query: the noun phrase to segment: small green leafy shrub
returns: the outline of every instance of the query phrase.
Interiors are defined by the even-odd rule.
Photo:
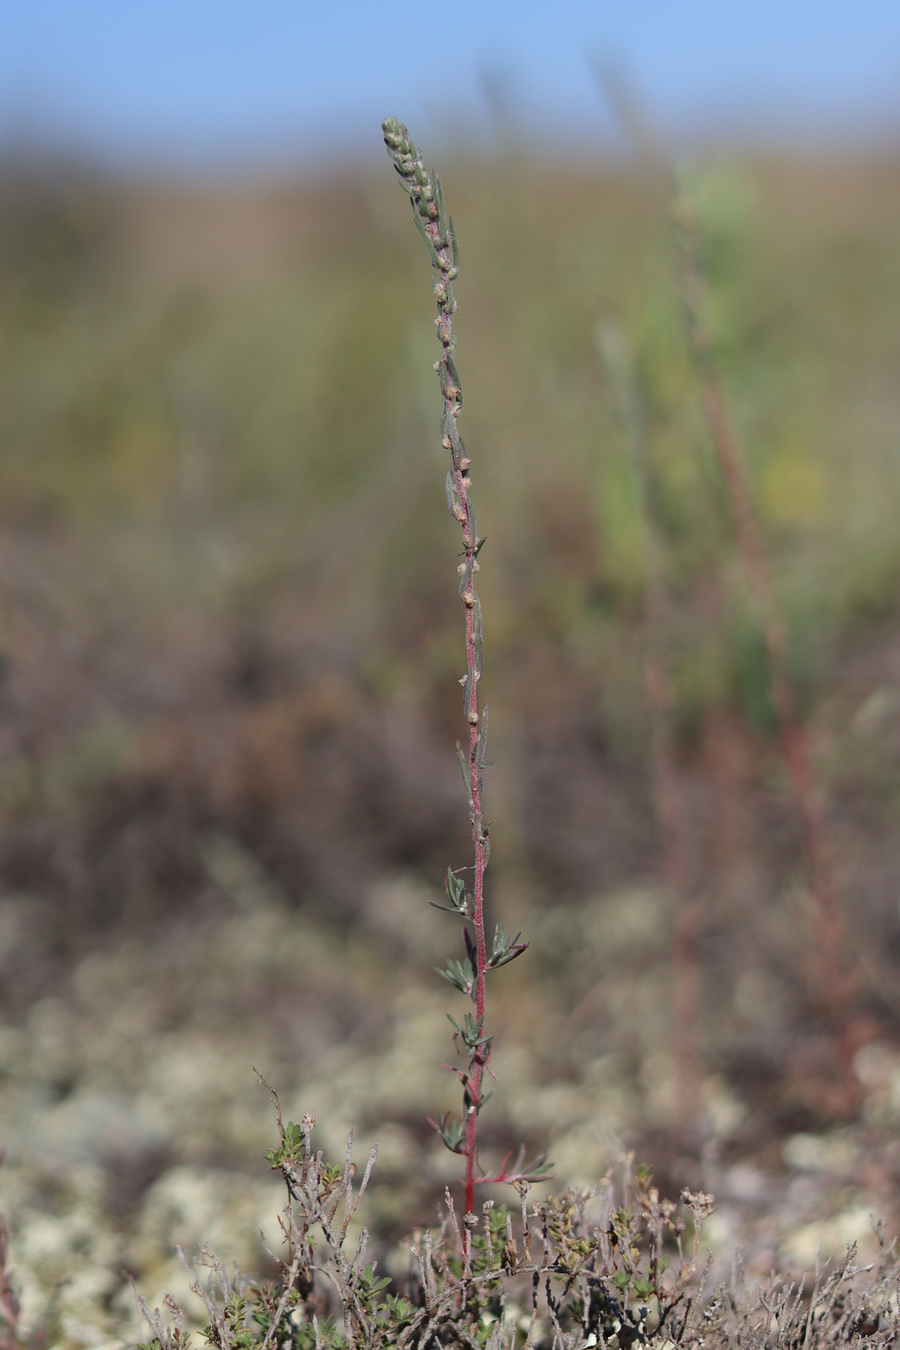
[[[284,1177],[288,1198],[281,1220],[285,1248],[275,1280],[261,1283],[226,1271],[219,1258],[204,1248],[196,1264],[194,1290],[205,1302],[209,1319],[202,1338],[222,1350],[334,1350],[463,1346],[475,1350],[628,1350],[632,1347],[791,1350],[852,1346],[888,1350],[900,1332],[900,1270],[894,1245],[881,1240],[878,1264],[857,1268],[852,1247],[842,1262],[797,1283],[773,1277],[764,1288],[743,1289],[740,1261],[730,1282],[705,1292],[700,1255],[701,1226],[712,1208],[710,1196],[683,1191],[680,1207],[661,1199],[645,1167],[634,1168],[629,1154],[617,1183],[608,1175],[590,1191],[571,1190],[529,1202],[530,1183],[521,1182],[516,1212],[489,1201],[460,1221],[448,1189],[440,1227],[416,1231],[405,1245],[406,1273],[389,1279],[367,1260],[368,1233],[353,1222],[376,1158],[374,1147],[356,1190],[351,1135],[343,1164],[330,1164],[312,1147],[313,1117],[281,1125],[281,1146],[267,1156]],[[181,1308],[167,1298],[170,1323],[138,1297],[153,1334],[138,1350],[190,1350]]]
[[[357,1229],[353,1222],[373,1169],[378,1148],[372,1148],[357,1188],[350,1135],[343,1164],[330,1164],[313,1144],[314,1116],[284,1124],[274,1092],[282,1145],[266,1155],[285,1180],[288,1200],[280,1220],[285,1250],[276,1260],[278,1279],[263,1283],[227,1273],[221,1261],[205,1248],[200,1255],[193,1287],[208,1309],[207,1343],[224,1349],[265,1350],[274,1345],[300,1350],[338,1350],[342,1347],[421,1347],[451,1343],[502,1350],[506,1348],[606,1344],[612,1337],[622,1349],[663,1335],[680,1338],[687,1321],[680,1311],[699,1265],[701,1223],[713,1207],[709,1196],[683,1191],[681,1208],[661,1199],[646,1169],[632,1170],[629,1157],[618,1191],[609,1175],[595,1190],[566,1192],[529,1203],[530,1182],[519,1181],[517,1212],[489,1200],[460,1219],[448,1188],[440,1227],[416,1232],[406,1246],[407,1274],[391,1280],[366,1259],[370,1239],[366,1228]],[[170,1300],[171,1326],[140,1302],[154,1335],[140,1350],[185,1350],[190,1340],[181,1311]]]

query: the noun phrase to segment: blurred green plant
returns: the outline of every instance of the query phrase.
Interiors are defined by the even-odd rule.
[[[812,766],[808,733],[800,714],[788,660],[788,632],[776,595],[770,550],[763,535],[746,468],[744,451],[725,395],[708,322],[707,285],[701,256],[702,234],[689,191],[676,185],[673,192],[673,215],[690,352],[697,372],[702,407],[725,485],[737,545],[748,590],[755,609],[761,642],[751,641],[747,650],[761,658],[763,680],[753,679],[753,688],[764,683],[773,712],[773,720],[801,827],[807,879],[815,915],[812,927],[814,951],[808,964],[811,1003],[827,1022],[832,1041],[838,1081],[834,1092],[837,1114],[851,1114],[860,1106],[861,1086],[852,1066],[857,1044],[850,1026],[852,1000],[859,973],[848,960],[848,927],[826,848],[821,789]]]

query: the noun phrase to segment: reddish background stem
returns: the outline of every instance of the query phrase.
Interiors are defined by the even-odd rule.
[[[825,853],[822,824],[810,762],[807,736],[797,712],[792,686],[786,670],[786,633],[777,608],[767,554],[753,504],[741,448],[718,377],[711,363],[711,343],[702,320],[703,281],[695,250],[694,223],[685,205],[679,202],[678,221],[682,235],[682,274],[690,342],[700,381],[701,403],[727,490],[729,507],[747,586],[760,619],[778,740],[791,784],[800,823],[810,892],[815,909],[815,951],[810,974],[811,997],[829,1021],[849,1107],[858,1092],[851,1064],[853,1049],[848,1031],[848,1009],[852,984],[843,958],[847,948],[847,936]]]

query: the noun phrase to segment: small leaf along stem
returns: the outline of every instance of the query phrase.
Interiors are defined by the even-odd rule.
[[[446,1116],[432,1123],[448,1148],[465,1156],[465,1213],[473,1212],[475,1182],[523,1181],[544,1174],[543,1155],[528,1169],[507,1174],[506,1161],[496,1176],[478,1175],[477,1118],[489,1095],[483,1092],[484,1073],[489,1069],[492,1038],[484,1033],[486,972],[514,959],[528,947],[498,927],[489,954],[484,917],[484,878],[490,855],[490,827],[484,821],[482,797],[488,722],[488,706],[479,711],[478,686],[482,673],[482,611],[474,580],[480,566],[478,559],[484,540],[479,538],[471,497],[471,464],[457,426],[464,398],[454,359],[457,341],[452,331],[452,319],[458,308],[452,285],[459,273],[458,247],[452,217],[446,214],[442,185],[437,175],[427,169],[404,124],[390,117],[382,125],[385,143],[405,191],[410,197],[415,224],[428,249],[434,271],[433,288],[438,307],[437,332],[442,354],[435,364],[442,396],[441,439],[452,460],[445,483],[448,509],[461,528],[463,547],[459,591],[465,614],[466,672],[462,679],[464,714],[468,727],[468,744],[457,746],[467,796],[474,851],[472,895],[451,868],[445,882],[449,904],[443,907],[465,919],[472,929],[464,928],[467,960],[448,962],[447,969],[437,971],[474,1002],[475,1017],[467,1016],[464,1029],[452,1019],[456,1037],[469,1053],[466,1070],[455,1069],[463,1086],[463,1121]]]

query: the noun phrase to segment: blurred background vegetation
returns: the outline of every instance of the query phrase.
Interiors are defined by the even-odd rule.
[[[467,863],[467,821],[455,753],[463,662],[454,525],[445,510],[428,263],[390,171],[227,181],[110,177],[83,163],[9,154],[0,167],[0,1111],[7,1156],[0,1182],[31,1318],[52,1292],[64,1345],[119,1344],[133,1307],[125,1269],[154,1297],[187,1286],[171,1246],[205,1241],[253,1264],[261,1222],[274,1240],[278,1190],[260,1159],[275,1127],[251,1065],[277,1085],[290,1118],[314,1108],[324,1143],[339,1151],[348,1126],[383,1145],[369,1217],[384,1242],[424,1218],[455,1169],[423,1117],[456,1106],[444,1011],[460,1012],[431,969],[458,941],[452,923],[428,908],[447,866]],[[790,667],[810,739],[831,867],[848,921],[859,1109],[834,1109],[829,1034],[806,993],[812,931],[799,827],[774,732],[765,660],[685,342],[667,206],[656,187],[627,164],[538,160],[513,147],[502,159],[464,158],[440,166],[461,240],[459,357],[480,530],[493,767],[485,785],[494,838],[489,905],[534,946],[495,982],[498,1090],[484,1118],[485,1148],[550,1146],[558,1183],[596,1179],[625,1145],[639,1149],[667,1187],[703,1184],[721,1194],[720,1244],[751,1228],[760,1269],[864,1234],[870,1209],[891,1213],[900,1157],[891,1139],[900,1115],[900,914],[898,910],[900,755],[900,161],[887,155],[712,158],[693,172],[716,358],[739,427],[788,630]],[[671,733],[696,933],[700,1010],[692,1035],[700,1082],[686,1114],[672,1047],[672,899],[654,806],[652,713],[645,697],[647,583],[641,489],[595,338],[601,327],[619,333],[645,416],[648,489],[661,549]]]

